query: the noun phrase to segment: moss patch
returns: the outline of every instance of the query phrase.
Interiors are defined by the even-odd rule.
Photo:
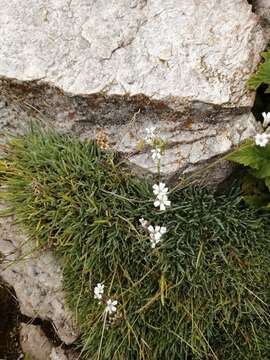
[[[85,359],[222,359],[226,360],[247,359],[268,359],[270,350],[269,313],[270,288],[269,283],[270,268],[269,249],[270,245],[269,216],[243,207],[237,191],[219,195],[200,188],[190,188],[170,194],[172,205],[166,212],[159,212],[154,208],[151,184],[131,176],[127,170],[121,167],[116,156],[112,152],[102,153],[93,142],[80,143],[77,139],[52,133],[32,132],[23,138],[15,140],[10,144],[6,159],[1,162],[0,172],[3,186],[2,196],[13,205],[13,210],[31,238],[41,246],[52,246],[61,263],[68,302],[83,333],[79,346]],[[109,318],[104,316],[104,305],[93,298],[93,289],[97,282],[104,282],[106,296],[119,301],[117,316]],[[152,224],[166,226],[167,230],[161,243],[155,249],[151,248],[148,235],[138,224],[142,216]]]

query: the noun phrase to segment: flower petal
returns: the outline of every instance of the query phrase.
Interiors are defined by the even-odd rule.
[[[160,234],[165,234],[167,231],[166,227],[161,227],[160,232],[162,233]]]
[[[165,210],[166,209],[163,203],[161,203],[160,206],[160,210]]]

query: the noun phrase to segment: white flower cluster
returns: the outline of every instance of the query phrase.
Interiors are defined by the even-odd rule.
[[[141,225],[144,229],[146,229],[148,224],[148,221],[143,218],[140,218],[139,221]]]
[[[118,300],[113,300],[109,299],[108,301],[107,299],[106,305],[106,309],[105,309],[110,315],[117,311],[117,310],[116,306],[118,302],[116,301]]]
[[[109,313],[111,315],[117,311],[117,309],[116,305],[118,304],[117,300],[113,300],[109,299],[105,301],[106,306],[105,311]],[[102,300],[104,293],[104,285],[98,282],[94,289],[94,298],[100,300]]]
[[[267,134],[263,133],[261,134],[256,134],[255,139],[256,146],[257,145],[261,147],[265,147],[267,144],[269,140],[269,136]]]
[[[150,234],[151,247],[154,248],[155,248],[157,244],[161,241],[162,235],[164,235],[167,231],[166,227],[156,226],[153,227],[151,224],[148,228],[148,230]]]
[[[156,225],[156,226],[148,225],[149,223],[144,218],[140,218],[139,221],[142,227],[146,230],[148,230],[150,236],[151,246],[153,248],[155,248],[157,244],[161,241],[162,235],[164,235],[167,231],[166,227]]]
[[[255,139],[256,146],[257,145],[261,147],[265,147],[268,143],[270,138],[270,134],[266,134],[265,132],[261,134],[260,133],[256,134]],[[266,129],[270,123],[270,115],[269,111],[268,113],[263,112],[262,115],[264,120],[262,126],[265,131]]]
[[[158,184],[153,184],[153,192],[156,197],[154,201],[154,206],[159,208],[162,212],[167,209],[165,208],[171,206],[171,202],[168,198],[168,189],[165,184],[165,183],[161,182]],[[157,244],[161,241],[163,235],[167,232],[167,228],[163,226],[155,225],[156,226],[149,225],[149,222],[143,218],[140,218],[139,221],[142,227],[149,232],[150,239],[152,248],[155,248]],[[156,128],[152,126],[152,127],[145,129],[146,135],[144,139],[148,145],[149,144],[155,145],[154,141],[156,137],[155,130],[156,132]],[[161,150],[162,149],[157,146],[154,147],[156,148],[151,150],[152,155],[152,159],[159,162],[161,158],[162,155]],[[158,166],[161,164],[159,163]]]
[[[151,155],[153,160],[155,161],[159,161],[161,158],[161,149],[157,147],[156,149],[152,149],[151,151],[152,155]]]
[[[152,145],[154,144],[154,140],[156,139],[156,127],[152,126],[150,127],[145,129],[146,135],[144,138],[147,144]],[[161,148],[158,146],[156,146],[154,150],[153,148],[151,151],[151,155],[152,159],[156,162],[159,162],[161,159],[162,154],[161,152]]]
[[[94,298],[97,299],[101,300],[103,296],[104,290],[104,285],[100,283],[97,283],[97,284],[94,289]]]
[[[158,184],[153,185],[153,192],[155,196],[156,194],[156,198],[154,202],[154,206],[156,207],[160,207],[161,212],[163,210],[164,210],[171,205],[171,201],[168,200],[168,189],[165,184],[161,182]]]
[[[146,134],[145,138],[144,138],[147,144],[152,144],[152,143],[154,140],[156,136],[155,131],[156,133],[156,127],[152,126],[150,127],[145,129]]]

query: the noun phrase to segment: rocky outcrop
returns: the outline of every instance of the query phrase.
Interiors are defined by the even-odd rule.
[[[14,288],[17,297],[19,302],[21,313],[32,318],[39,318],[53,322],[56,331],[60,339],[67,344],[74,342],[78,336],[78,331],[75,326],[73,319],[65,303],[65,297],[62,288],[62,277],[60,268],[51,252],[47,251],[33,251],[33,244],[29,242],[24,234],[12,223],[14,219],[10,217],[0,217],[0,253],[1,255],[0,268],[1,277]]]
[[[270,35],[270,0],[255,0],[254,3],[254,7],[255,11],[261,18],[261,23],[269,37]]]
[[[48,339],[43,331],[40,326],[22,323],[20,330],[20,341],[21,347],[24,353],[30,356],[31,360],[74,360],[78,359],[79,354],[76,354],[73,350],[69,349],[65,349],[60,346],[56,346]]]
[[[55,1],[27,0],[23,2],[17,0],[4,2],[0,16],[1,27],[0,34],[0,75],[6,77],[25,81],[37,81],[53,85],[72,95],[87,94],[127,95],[132,96],[143,94],[149,99],[163,101],[174,110],[181,110],[183,105],[199,102],[230,107],[251,106],[254,97],[245,89],[244,82],[254,70],[259,60],[259,53],[265,45],[265,40],[257,19],[246,0],[228,0],[224,2],[216,0],[187,1],[171,0],[113,0],[109,2],[102,0],[75,0],[71,2],[64,0]]]
[[[0,68],[2,108],[0,115],[1,127],[16,129],[24,124],[29,117],[42,118],[46,122],[63,130],[77,132],[82,138],[95,136],[96,130],[101,127],[108,133],[110,145],[123,152],[135,168],[156,172],[147,147],[138,153],[137,143],[143,135],[145,127],[155,124],[167,144],[168,150],[161,167],[163,174],[168,177],[176,173],[188,172],[222,154],[250,136],[254,136],[255,124],[250,111],[255,94],[247,90],[245,83],[260,61],[259,53],[265,48],[267,41],[258,17],[251,11],[251,7],[246,0],[230,0],[223,2],[216,0],[189,1],[167,0],[148,1],[144,0],[115,0],[108,2],[101,0],[46,1],[30,0],[24,1],[5,2],[0,15]]]
[[[250,111],[255,94],[247,89],[245,84],[260,62],[260,53],[267,44],[268,34],[246,0],[201,0],[197,1],[161,0],[71,0],[24,0],[2,0],[0,15],[0,143],[8,139],[1,131],[25,132],[29,120],[42,122],[42,126],[53,127],[61,131],[76,133],[81,139],[94,138],[101,129],[107,134],[109,145],[122,153],[138,173],[156,173],[156,167],[151,159],[149,147],[138,147],[138,143],[145,135],[145,128],[153,125],[157,127],[158,134],[166,143],[166,152],[161,163],[161,173],[167,178],[191,172],[218,158],[256,132],[256,123]],[[38,317],[52,321],[61,339],[68,344],[74,341],[78,334],[65,303],[62,289],[60,268],[50,252],[32,253],[32,248],[21,231],[11,224],[12,218],[0,220],[0,251],[5,257],[0,266],[1,275],[15,290],[23,313],[33,318]],[[203,178],[208,184],[221,182],[230,172],[229,165],[223,162]],[[263,0],[257,0],[257,8],[265,7]]]

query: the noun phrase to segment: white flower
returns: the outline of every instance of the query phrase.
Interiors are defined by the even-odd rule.
[[[153,160],[156,161],[156,160],[160,160],[161,158],[161,152],[160,148],[155,148],[157,149],[152,149],[151,151],[152,155],[151,155]]]
[[[164,210],[167,208],[165,207],[170,207],[171,205],[171,201],[169,201],[167,195],[158,195],[155,201],[154,202],[154,206],[156,207],[160,207],[160,210]]]
[[[145,228],[147,227],[148,221],[143,218],[140,218],[139,221],[142,227]]]
[[[151,144],[155,137],[155,135],[156,127],[152,126],[150,127],[145,129],[146,135],[144,139],[145,139],[146,143]]]
[[[100,283],[98,283],[94,289],[94,298],[97,299],[101,300],[102,298],[102,296],[104,292],[104,285]]]
[[[263,127],[265,128],[269,125],[270,121],[270,112],[267,113],[263,112],[262,115],[264,120],[263,123]]]
[[[151,224],[148,228],[148,230],[150,234],[151,247],[154,248],[161,240],[162,235],[164,235],[165,234],[167,230],[166,227],[162,227],[158,226],[153,227]]]
[[[161,183],[163,182],[159,183],[159,185],[155,184],[154,186],[153,184],[153,193],[159,197],[160,196],[166,195],[168,191],[168,189],[165,185],[165,183]]]
[[[116,306],[118,302],[116,301],[118,300],[114,300],[114,301],[110,299],[106,302],[107,305],[105,310],[107,310],[105,311],[110,313],[108,314],[111,314],[117,311],[117,310]]]
[[[256,145],[260,146],[261,147],[265,147],[269,140],[267,134],[263,133],[264,134],[256,134],[255,139]]]

